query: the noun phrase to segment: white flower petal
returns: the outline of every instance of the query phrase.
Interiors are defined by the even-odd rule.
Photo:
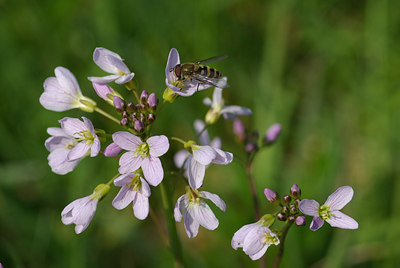
[[[216,87],[214,90],[213,94],[213,98],[212,105],[214,107],[222,106],[223,105],[222,94],[222,90],[224,89]]]
[[[183,214],[185,230],[189,238],[192,238],[197,236],[199,227],[199,223],[193,218],[187,210],[183,210]]]
[[[151,195],[151,191],[148,183],[141,177],[140,178],[142,185],[141,190],[141,194],[145,197],[149,197]]]
[[[144,159],[141,165],[143,173],[145,178],[152,186],[156,186],[162,181],[164,174],[164,173],[161,162],[159,158],[150,156],[150,157]]]
[[[251,115],[252,113],[253,112],[249,109],[244,107],[233,105],[231,106],[225,106],[221,111],[222,114],[229,114],[233,115],[233,119],[234,118],[238,115]],[[232,118],[231,116],[230,118]]]
[[[190,186],[194,189],[197,189],[202,185],[205,173],[205,170],[206,166],[201,164],[198,162],[192,157],[190,160],[188,168],[188,178]]]
[[[173,70],[176,65],[180,64],[180,60],[178,51],[174,48],[173,47],[170,51],[168,58],[166,67],[165,71],[166,75],[166,79],[169,81],[174,81],[172,80],[177,78],[174,75],[172,70]]]
[[[204,165],[209,165],[214,158],[216,157],[216,153],[214,149],[212,147],[208,146],[199,146],[200,148],[196,150],[193,150],[193,158],[201,164]]]
[[[134,151],[136,150],[139,145],[143,143],[140,138],[126,131],[121,131],[114,133],[112,136],[114,143],[115,143],[121,148],[125,150]]]
[[[81,137],[78,133],[82,132],[86,130],[87,130],[86,125],[80,120],[76,118],[74,118],[66,117],[58,121],[61,125],[62,130],[63,129],[65,133],[73,137],[77,138],[81,138]]]
[[[203,197],[210,200],[219,208],[223,211],[227,210],[226,209],[226,205],[224,201],[217,195],[206,191],[200,191],[199,194]]]
[[[150,148],[150,155],[154,157],[159,157],[163,155],[168,151],[169,147],[169,142],[167,137],[163,135],[159,135],[161,136],[153,136],[147,139],[147,141],[146,141]]]
[[[93,55],[93,61],[103,70],[109,73],[112,73],[117,74],[118,72],[118,67],[117,69],[114,63],[118,61],[122,62],[122,60],[120,56],[116,53],[109,50],[101,47],[97,47],[94,52]]]
[[[179,150],[174,156],[174,162],[177,168],[182,168],[187,169],[189,161],[189,156],[191,155],[188,151],[184,150]]]
[[[112,204],[116,209],[120,210],[125,208],[136,198],[137,192],[135,191],[131,188],[129,188],[125,185],[123,186],[122,186],[120,190],[114,199],[113,198]]]
[[[252,230],[251,229],[245,238],[243,244],[243,250],[248,256],[253,255],[259,252],[264,246],[263,240],[265,236],[265,234],[269,229],[266,227],[262,227],[258,228],[254,228]]]
[[[182,219],[182,215],[180,209],[180,203],[183,197],[184,199],[185,195],[183,195],[179,197],[175,205],[174,210],[174,217],[176,222],[180,222]]]
[[[193,204],[187,208],[189,212],[196,221],[201,225],[207,229],[212,230],[216,229],[218,227],[219,223],[219,222],[210,208],[205,202],[201,201],[200,204]]]
[[[100,84],[103,85],[111,82],[119,78],[120,76],[121,75],[117,75],[113,74],[114,75],[110,75],[102,77],[88,77],[88,80],[94,83]]]
[[[253,260],[257,260],[261,258],[265,253],[269,246],[269,244],[264,244],[264,245],[259,251],[252,255],[249,255],[249,257]]]
[[[205,126],[206,126],[204,122],[201,120],[195,120],[194,123],[194,128],[197,135],[201,132],[203,132],[202,133],[199,138],[199,143],[202,145],[210,145],[210,140],[209,135],[207,130],[204,130]]]
[[[79,87],[78,83],[74,75],[67,69],[63,67],[59,67],[55,68],[55,73],[58,83],[60,84],[61,88],[65,89],[69,94],[76,95],[81,95],[81,91]]]
[[[90,148],[89,144],[88,144],[85,142],[80,142],[73,148],[72,148],[68,154],[68,160],[71,161],[75,160],[80,159],[86,156]]]
[[[90,156],[93,157],[97,156],[99,153],[101,148],[101,144],[99,139],[96,134],[96,136],[91,146],[90,147]]]
[[[142,165],[143,159],[143,158],[139,156],[135,156],[135,153],[133,152],[125,152],[120,158],[119,162],[120,168],[118,169],[119,173],[123,174],[136,171]]]
[[[139,193],[138,193],[135,201],[133,204],[133,208],[134,214],[138,219],[143,220],[148,217],[149,211],[149,202],[148,197],[146,197],[143,195]]]
[[[256,223],[251,223],[253,224],[248,224],[243,226],[237,231],[235,233],[232,239],[231,244],[232,248],[236,249],[235,250],[240,247],[243,247],[244,240],[247,235],[252,229],[261,227],[260,225]]]
[[[210,106],[211,107],[213,102],[212,101],[211,99],[207,97],[208,98],[203,99],[203,104],[207,105],[205,106]]]
[[[319,215],[318,213],[319,203],[314,200],[304,199],[300,202],[299,207],[299,209],[303,214],[311,216],[318,217]]]
[[[226,152],[217,148],[214,148],[215,153],[216,151],[216,156],[212,161],[212,163],[222,165],[226,165],[232,162],[233,160],[233,154],[229,152]]]
[[[64,175],[74,170],[74,169],[79,163],[81,159],[77,159],[72,161],[68,160],[68,156],[69,150],[65,149],[56,149],[49,154],[48,158],[49,164],[53,172],[60,175]]]
[[[132,80],[135,74],[134,73],[130,73],[125,75],[124,75],[115,80],[115,83],[120,84],[125,84]]]
[[[315,231],[322,227],[324,223],[324,220],[323,220],[317,216],[314,216],[312,221],[310,225],[310,230]]]
[[[331,216],[330,219],[326,220],[332,227],[336,227],[344,229],[358,229],[358,223],[354,219],[347,215],[339,211],[334,211]]]
[[[339,210],[343,208],[348,202],[350,202],[353,196],[354,192],[351,186],[343,186],[338,188],[335,192],[330,195],[324,204],[329,206],[334,210]]]
[[[134,176],[134,173],[125,173],[127,174],[123,174],[116,178],[113,183],[114,183],[115,186],[117,186],[121,187],[127,184],[131,181]]]

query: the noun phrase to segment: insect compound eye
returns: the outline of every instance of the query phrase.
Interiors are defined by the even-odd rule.
[[[181,67],[179,64],[174,67],[174,72],[176,76],[178,79],[181,78]]]

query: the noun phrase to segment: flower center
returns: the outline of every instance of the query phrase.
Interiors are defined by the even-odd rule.
[[[144,143],[140,144],[134,152],[134,155],[135,157],[140,156],[143,158],[145,158],[149,157],[149,152],[150,148],[149,146],[145,141]]]
[[[278,242],[278,238],[276,236],[272,235],[274,233],[270,232],[266,232],[264,238],[264,243],[267,244],[277,244]]]
[[[142,183],[140,179],[140,174],[133,173],[136,175],[132,178],[132,180],[127,184],[128,185],[126,186],[134,191],[141,192],[142,187]]]
[[[197,204],[201,202],[200,195],[198,191],[189,187],[188,186],[186,192],[189,202],[190,206],[192,204],[198,203]]]
[[[326,205],[323,205],[319,207],[318,212],[321,219],[326,220],[330,219],[331,215],[332,215],[331,212],[331,207]]]
[[[94,142],[94,138],[90,131],[89,130],[85,130],[77,133],[75,133],[81,137],[79,138],[75,138],[75,140],[79,141],[77,142],[81,141],[84,141],[89,144],[92,144]]]

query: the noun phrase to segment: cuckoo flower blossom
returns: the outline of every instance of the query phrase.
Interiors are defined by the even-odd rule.
[[[179,95],[187,97],[193,95],[195,92],[206,89],[213,86],[212,84],[202,83],[195,79],[188,79],[184,80],[180,79],[175,72],[175,67],[180,64],[180,60],[178,51],[174,48],[172,48],[169,54],[167,63],[165,71],[166,75],[166,80],[165,80],[167,88],[171,89],[175,93]],[[222,83],[221,88],[227,86]]]
[[[238,230],[234,235],[231,242],[231,246],[236,250],[240,247],[252,260],[258,260],[263,256],[270,245],[278,245],[280,242],[278,236],[267,227],[263,225],[263,221],[261,220],[256,223],[245,225]]]
[[[82,117],[83,122],[76,118],[65,117],[59,121],[63,130],[66,134],[75,138],[78,143],[72,148],[68,154],[68,159],[72,161],[83,158],[87,155],[93,157],[97,156],[100,151],[101,146],[100,141],[98,137],[95,132],[92,122],[86,117]]]
[[[218,148],[209,146],[208,145],[204,146],[197,145],[193,142],[188,142],[190,145],[190,149],[192,153],[188,159],[188,177],[189,185],[194,189],[198,189],[202,185],[205,173],[206,167],[212,163],[222,165],[226,165],[232,162],[233,158],[232,153],[224,151]]]
[[[45,142],[45,147],[50,153],[48,157],[49,164],[51,168],[54,173],[62,175],[66,174],[70,172],[77,166],[81,159],[79,158],[71,161],[68,159],[68,155],[72,148],[74,148],[78,143],[73,137],[67,134],[64,130],[60,128],[53,127],[46,130],[52,136],[48,138]]]
[[[148,215],[149,211],[149,201],[148,199],[151,193],[150,188],[146,181],[143,179],[143,175],[139,171],[135,171],[137,172],[124,174],[120,176],[114,180],[114,185],[121,187],[121,188],[117,195],[113,200],[112,204],[115,208],[120,210],[125,208],[131,203],[132,203],[134,214],[137,218],[141,220],[145,219]]]
[[[118,84],[123,84],[127,83],[132,80],[135,74],[131,72],[118,54],[111,51],[101,47],[95,49],[93,55],[93,59],[96,65],[97,65],[103,70],[107,72],[113,74],[108,76],[100,77],[88,77],[89,81],[99,84],[105,84],[114,81]]]
[[[225,119],[231,120],[235,119],[239,115],[249,115],[253,113],[250,109],[243,107],[234,105],[232,106],[225,106],[224,101],[222,97],[222,88],[216,86],[213,93],[213,100],[206,98],[203,101],[204,104],[211,107],[209,111],[207,112],[205,120],[206,124],[214,124],[222,114]]]
[[[122,96],[116,91],[112,88],[106,84],[100,84],[93,82],[92,84],[98,96],[105,100],[107,103],[113,106],[114,106],[114,96],[116,96],[122,99]]]
[[[164,135],[158,136],[153,136],[149,138],[144,142],[138,137],[126,131],[115,132],[112,136],[114,143],[118,145],[121,148],[128,151],[122,155],[119,161],[120,166],[119,173],[124,174],[135,171],[141,167],[145,178],[150,185],[157,186],[162,181],[164,174],[161,162],[159,158],[167,152],[169,148],[168,138]]]
[[[91,195],[78,199],[74,201],[64,208],[61,214],[63,224],[68,225],[72,224],[76,224],[75,229],[75,233],[79,234],[85,230],[88,226],[93,218],[97,208],[98,201],[101,199],[109,192],[110,186],[105,184],[99,184]]]
[[[326,220],[332,227],[336,227],[344,229],[358,229],[358,223],[354,219],[339,211],[352,199],[354,192],[351,186],[342,186],[337,189],[334,193],[330,195],[324,204],[320,206],[318,202],[314,200],[304,199],[299,203],[299,208],[302,213],[306,215],[313,216],[313,219],[309,228],[314,231],[318,230],[323,224]]]
[[[94,101],[89,98],[83,96],[80,89],[79,85],[74,75],[67,69],[63,67],[56,67],[55,70],[55,77],[50,77],[45,80],[44,85],[44,91],[40,97],[39,101],[43,107],[49,110],[60,112],[76,108],[80,109],[87,112],[93,112],[96,105]]]
[[[212,201],[215,205],[223,211],[227,208],[225,203],[218,195],[214,194],[204,191],[198,191],[187,187],[186,193],[180,197],[178,199],[174,209],[174,213],[175,221],[179,222],[183,219],[186,232],[189,238],[197,237],[199,225],[201,225],[209,230],[213,230],[217,228],[219,224],[219,222],[210,208],[203,199],[208,199]]]

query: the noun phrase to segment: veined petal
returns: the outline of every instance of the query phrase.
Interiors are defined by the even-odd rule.
[[[80,142],[73,148],[72,148],[68,154],[68,160],[71,161],[83,158],[84,157],[85,157],[88,152],[90,148],[90,146],[85,142]]]
[[[39,100],[41,104],[45,109],[58,112],[65,111],[75,108],[79,106],[76,100],[73,96],[52,91],[45,91],[41,95]]]
[[[147,182],[141,177],[140,178],[142,185],[141,190],[141,194],[145,197],[149,197],[151,195],[151,191],[149,186]]]
[[[226,205],[224,201],[217,195],[206,191],[200,191],[199,194],[203,197],[210,200],[219,208],[223,211],[227,210],[226,209]]]
[[[97,65],[103,70],[109,73],[118,73],[118,69],[115,66],[115,62],[118,61],[122,62],[122,60],[120,56],[116,53],[109,50],[101,47],[97,47],[94,52],[93,55],[93,60],[95,63]]]
[[[213,102],[212,101],[210,98],[207,97],[203,99],[203,104],[207,105],[205,106],[210,106],[211,107]]]
[[[70,94],[75,95],[79,94],[80,95],[81,95],[81,91],[79,87],[79,85],[74,75],[67,69],[63,67],[56,67],[55,70],[55,74],[58,82],[62,88]]]
[[[150,150],[150,155],[154,157],[159,157],[163,155],[168,151],[169,147],[169,142],[167,137],[163,135],[159,135],[161,136],[153,136],[147,139],[147,141],[146,141],[149,146]]]
[[[190,161],[189,156],[191,155],[188,151],[184,150],[179,150],[174,156],[174,162],[176,167],[178,168],[182,168],[187,169],[189,161]]]
[[[119,84],[123,84],[127,83],[132,80],[135,75],[136,74],[132,72],[132,73],[127,74],[122,76],[115,80],[115,83]]]
[[[77,138],[81,138],[81,136],[77,133],[87,130],[86,125],[80,120],[76,118],[64,117],[63,119],[59,120],[59,124],[60,123],[62,128],[65,132],[67,134],[73,137]]]
[[[134,214],[138,219],[143,220],[148,216],[149,212],[149,202],[148,197],[146,197],[143,195],[139,193],[138,193],[136,197],[136,199],[133,204],[133,208]]]
[[[96,136],[90,148],[92,149],[90,149],[91,153],[90,151],[90,156],[93,157],[97,156],[99,153],[101,148],[101,144],[99,138]]]
[[[324,220],[323,220],[317,216],[314,216],[312,221],[310,225],[310,230],[315,231],[322,227],[324,223]]]
[[[225,115],[226,114],[231,114],[235,116],[240,115],[248,115],[252,114],[252,111],[249,109],[244,107],[233,105],[231,106],[225,106],[221,111],[221,113]]]
[[[336,227],[344,229],[358,229],[358,223],[354,219],[347,215],[339,211],[333,211],[331,216],[330,219],[326,220],[332,227]]]
[[[174,48],[173,47],[170,51],[167,62],[166,69],[165,68],[166,78],[169,80],[167,81],[172,81],[176,78],[172,71],[175,66],[179,64],[180,64],[180,60],[178,51]]]
[[[182,215],[180,209],[180,203],[183,197],[184,199],[185,195],[183,195],[179,197],[175,205],[174,210],[174,217],[176,222],[180,222],[182,219]]]
[[[197,222],[201,225],[207,229],[212,230],[216,229],[218,227],[219,223],[219,222],[210,208],[205,202],[200,202],[200,204],[194,204],[188,207],[188,211]]]
[[[113,55],[105,55],[106,59],[109,63],[109,64],[115,68],[116,72],[109,72],[118,74],[121,72],[125,74],[131,73],[130,72],[130,70],[122,60],[120,56],[117,57]]]
[[[219,137],[215,137],[211,142],[209,145],[215,149],[220,149],[222,145],[222,142],[220,138]]]
[[[200,148],[196,150],[193,150],[193,158],[201,164],[204,165],[209,165],[214,158],[216,157],[216,153],[214,149],[212,147],[208,146],[200,146]]]
[[[143,158],[139,156],[135,156],[135,153],[133,152],[125,152],[120,158],[119,162],[120,168],[118,169],[119,173],[123,174],[136,171],[142,165],[143,159]]]
[[[141,165],[143,173],[145,178],[152,186],[156,186],[162,181],[164,174],[164,173],[161,162],[159,158],[150,156],[150,157],[144,159]]]
[[[249,255],[249,257],[253,260],[257,260],[261,258],[265,253],[269,246],[269,244],[264,244],[264,246],[256,253],[252,255]]]
[[[51,127],[47,128],[47,133],[52,136],[56,136],[67,137],[71,138],[72,137],[67,134],[66,134],[62,128],[54,127]]]
[[[246,237],[245,237],[243,245],[243,250],[248,256],[253,255],[260,251],[264,247],[264,243],[262,242],[264,238],[266,231],[269,230],[267,227],[262,227],[260,228],[254,228],[250,230]]]
[[[300,202],[299,207],[299,209],[303,214],[311,216],[318,217],[319,215],[318,213],[319,203],[314,200],[304,199]]]
[[[123,174],[116,178],[113,183],[114,183],[115,186],[117,186],[121,187],[129,183],[132,179],[134,175],[134,173],[125,173],[127,174]]]
[[[213,98],[212,105],[213,107],[218,106],[219,106],[223,105],[222,94],[222,90],[224,89],[217,87],[214,90],[213,94]]]
[[[119,78],[120,76],[121,75],[112,74],[114,75],[110,75],[102,77],[88,77],[88,80],[94,83],[101,84],[106,84],[111,82]]]
[[[202,184],[204,178],[206,166],[201,164],[198,162],[192,157],[190,160],[188,168],[188,178],[190,186],[194,189],[198,189]]]
[[[343,208],[348,202],[350,202],[353,196],[354,192],[351,186],[343,186],[338,188],[335,192],[330,195],[324,204],[329,206],[334,210],[339,210]]]
[[[192,238],[197,236],[199,227],[199,224],[192,216],[187,210],[183,210],[183,214],[185,230],[189,238]]]
[[[72,161],[69,161],[67,157],[68,157],[69,150],[60,148],[53,151],[49,154],[48,158],[49,164],[53,172],[60,175],[64,175],[74,170],[74,169],[79,163],[81,159],[77,159]]]
[[[124,131],[121,131],[114,133],[112,136],[114,143],[115,143],[121,148],[125,150],[134,151],[136,150],[139,145],[143,143],[140,138],[128,132]]]
[[[61,136],[54,136],[47,138],[45,142],[45,146],[48,151],[51,152],[57,149],[66,149],[66,146],[71,145],[69,144],[74,145],[76,142],[72,139],[67,137]]]
[[[243,226],[237,231],[235,233],[232,239],[231,243],[232,249],[233,247],[236,251],[238,247],[243,247],[244,240],[245,238],[252,229],[261,227],[260,225],[256,223],[251,223],[253,224],[248,224]]]
[[[217,148],[214,148],[214,149],[216,153],[216,157],[211,162],[215,164],[226,165],[232,162],[233,160],[233,154],[229,152],[226,152]]]
[[[130,188],[129,188],[125,185],[123,186],[122,186],[120,190],[114,199],[113,198],[112,204],[116,209],[120,210],[125,208],[136,198],[137,192]]]

